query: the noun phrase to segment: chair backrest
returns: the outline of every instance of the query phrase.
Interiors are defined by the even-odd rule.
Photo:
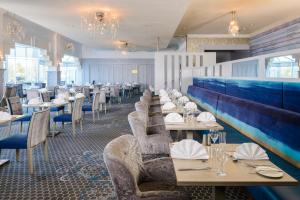
[[[12,97],[6,98],[7,102],[8,109],[10,114],[13,115],[21,115],[23,114],[22,105],[20,101],[20,97],[16,96],[17,97]]]
[[[86,98],[89,98],[90,94],[90,87],[85,86],[84,88],[83,86],[83,93]]]
[[[76,98],[74,104],[72,112],[72,119],[74,122],[74,120],[76,121],[82,118],[82,106],[84,102],[84,97],[80,97],[82,98]]]
[[[138,184],[141,179],[142,171],[144,166],[142,161],[141,150],[139,146],[138,142],[134,136],[130,135],[123,135],[113,140],[108,144],[106,146],[103,153],[105,163],[107,167],[112,181],[117,195],[118,199],[129,199],[139,191]]]
[[[58,88],[57,91],[56,95],[68,93],[70,92],[65,88]]]
[[[36,112],[34,112],[32,116],[29,128],[27,143],[27,146],[28,148],[33,147],[45,141],[47,136],[49,133],[49,129],[50,122],[49,124],[50,117],[50,113],[49,109],[47,109],[42,111]]]
[[[48,92],[43,92],[42,94],[41,92],[42,101],[45,102],[50,102],[51,101],[50,97],[50,93]]]
[[[92,110],[98,110],[100,107],[100,92],[98,92],[94,94],[93,102],[92,106]]]
[[[81,86],[75,86],[72,88],[74,88],[76,93],[82,93],[83,91],[83,87]]]
[[[143,138],[147,135],[146,132],[146,125],[147,125],[145,113],[136,111],[132,112],[128,115],[128,121],[129,123],[134,136],[138,138],[139,141],[139,138]]]
[[[28,89],[27,91],[26,89],[27,99],[28,101],[35,98],[39,97],[39,91],[36,89]]]
[[[9,87],[7,86],[6,85],[5,90],[4,96],[7,98],[11,97],[15,97],[17,92],[17,88],[14,86],[10,87],[12,86]]]
[[[101,104],[106,103],[106,91],[105,90],[101,90],[100,92],[100,96],[99,103],[103,103]]]

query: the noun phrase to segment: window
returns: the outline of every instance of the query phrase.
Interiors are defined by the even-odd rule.
[[[29,83],[46,82],[47,78],[47,72],[50,62],[48,57],[46,51],[41,49],[29,46],[15,43],[15,49],[11,49],[10,54],[6,56],[7,80],[8,83],[24,83],[28,82]]]
[[[286,55],[288,56],[283,56],[268,58],[266,60],[266,77],[273,78],[299,78],[299,59],[300,55]]]
[[[64,55],[63,59],[62,57],[61,72],[61,81],[65,83],[66,84],[78,83],[81,81],[79,77],[80,73],[79,72],[80,67],[80,63],[78,58],[72,56]]]

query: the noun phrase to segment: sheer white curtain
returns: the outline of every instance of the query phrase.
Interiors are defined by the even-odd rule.
[[[258,60],[249,60],[251,61],[246,61],[235,63],[233,63],[232,68],[232,77],[257,77],[258,75]]]

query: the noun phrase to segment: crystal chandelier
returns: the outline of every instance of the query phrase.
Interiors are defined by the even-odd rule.
[[[229,24],[228,31],[231,35],[236,36],[239,34],[240,27],[239,26],[236,15],[236,11],[232,11],[231,14],[232,14],[232,18]]]
[[[81,26],[83,30],[84,31],[89,32],[95,39],[104,35],[110,35],[112,39],[115,39],[119,28],[119,20],[117,16],[109,10],[104,10],[106,11],[102,11],[90,12],[85,15],[81,17]]]

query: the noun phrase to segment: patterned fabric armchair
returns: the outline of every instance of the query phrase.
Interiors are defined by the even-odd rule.
[[[145,117],[142,112],[138,112],[137,111],[130,113],[128,116],[128,120],[132,130],[133,134],[137,139],[141,147],[141,152],[144,154],[169,154],[169,145],[172,141],[172,139],[169,132],[165,130],[164,131],[164,126],[148,126],[147,128],[147,122],[145,121]]]
[[[119,200],[158,200],[162,199],[167,200],[182,200],[189,199],[187,195],[184,191],[180,191],[176,186],[176,178],[172,162],[170,158],[161,158],[147,161],[143,163],[139,145],[134,136],[128,135],[123,135],[110,142],[104,149],[104,159],[113,183],[117,196]]]

